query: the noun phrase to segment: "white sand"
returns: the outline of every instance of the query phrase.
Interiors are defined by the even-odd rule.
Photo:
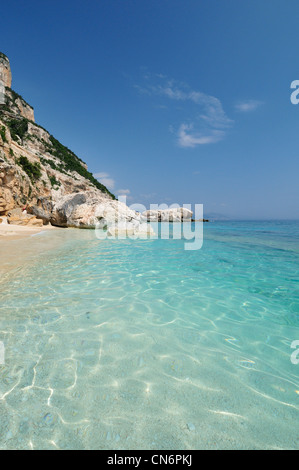
[[[24,226],[16,225],[12,225],[7,223],[7,217],[1,217],[2,221],[0,224],[0,241],[2,237],[9,237],[9,239],[18,239],[30,236],[34,234],[39,233],[46,230],[56,230],[57,228],[53,226],[49,225],[41,227]]]

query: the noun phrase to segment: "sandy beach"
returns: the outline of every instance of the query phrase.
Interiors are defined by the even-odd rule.
[[[4,238],[9,240],[20,239],[45,231],[54,230],[58,228],[51,225],[40,227],[25,226],[17,225],[11,225],[7,223],[6,217],[2,217],[2,223],[0,223],[0,240]]]

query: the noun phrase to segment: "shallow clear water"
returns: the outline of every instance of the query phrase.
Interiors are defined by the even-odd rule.
[[[184,242],[179,240],[97,240],[93,231],[65,230],[45,233],[20,241],[0,241],[1,267],[0,341],[5,345],[5,365],[0,365],[0,448],[5,449],[226,449],[299,448],[299,366],[291,362],[291,342],[299,339],[299,222],[216,222],[204,225],[204,245],[200,251],[184,251]]]

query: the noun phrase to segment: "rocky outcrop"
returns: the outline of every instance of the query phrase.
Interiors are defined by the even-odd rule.
[[[152,231],[138,213],[129,209],[125,204],[118,202],[105,186],[100,183],[88,170],[86,164],[70,150],[59,142],[47,131],[34,122],[34,110],[24,99],[11,89],[11,73],[8,59],[0,52],[0,71],[2,79],[2,84],[5,88],[5,103],[0,104],[0,216],[11,215],[7,218],[9,223],[31,225],[50,224],[61,227],[96,228],[106,230],[110,229],[111,233],[137,233],[144,235]],[[26,206],[27,215],[21,211]]]
[[[93,195],[92,206],[97,198],[101,202],[111,200],[115,197],[88,172],[87,165],[72,152],[61,144],[43,128],[35,124],[33,108],[20,96],[11,89],[11,74],[9,61],[5,55],[0,53],[0,77],[2,85],[5,89],[5,103],[0,104],[0,215],[5,215],[14,208],[22,208],[25,204],[32,215],[42,220],[45,224],[56,220],[61,221],[55,208],[59,202],[69,195],[92,191]],[[80,225],[72,220],[71,224]],[[87,198],[84,204],[88,206]],[[68,226],[68,220],[63,224]]]
[[[6,107],[6,111],[12,116],[22,117],[29,120],[34,121],[34,112],[33,107],[28,104],[23,98],[11,89],[12,81],[12,77],[9,59],[6,55],[0,52],[0,103]]]
[[[24,99],[10,88],[5,86],[3,89],[5,97],[3,103],[5,107],[6,112],[10,119],[16,119],[25,118],[26,120],[33,121],[35,120],[34,115],[34,110],[32,106],[27,103]]]
[[[134,211],[130,210],[124,203],[114,200],[108,200],[94,191],[89,191],[75,194],[71,194],[63,197],[54,204],[50,220],[53,225],[64,227],[69,226],[83,228],[100,228],[105,229],[121,221],[126,223],[134,221],[136,224],[140,224],[140,215]]]
[[[6,87],[11,87],[12,79],[10,64],[8,57],[4,54],[0,52],[0,82],[2,82],[3,86]]]
[[[4,159],[1,159],[0,164],[0,215],[7,215],[8,212],[15,208],[22,208],[30,202],[36,205],[40,193],[44,194],[47,198],[51,198],[51,191],[50,184],[44,184],[42,178],[47,178],[45,172],[41,170],[41,178],[35,182],[16,162],[21,155],[24,157],[23,154],[27,155],[26,150],[21,153],[19,148],[16,148],[13,158],[5,146]],[[10,149],[15,148],[13,144]],[[1,140],[0,142],[0,152],[1,150]],[[0,129],[1,127],[1,120],[0,122]]]
[[[25,100],[20,97],[17,97],[14,102],[21,116],[28,120],[33,121],[35,120],[34,115],[34,110]],[[9,96],[13,98],[13,95],[12,90],[6,90],[6,96]]]
[[[19,209],[15,209],[8,213],[7,219],[7,223],[9,224],[16,225],[29,226],[38,227],[42,227],[43,225],[43,221],[38,219],[33,215],[30,215],[24,212]]]
[[[28,188],[25,181],[23,181],[21,176],[17,169],[13,163],[9,163],[2,160],[0,163],[0,214],[5,215],[11,210],[18,206],[18,200],[22,204],[21,199],[26,192],[26,190],[29,191],[29,186]]]
[[[36,204],[37,205],[27,206],[27,211],[28,213],[36,216],[37,218],[42,220],[44,225],[48,225],[51,222],[53,206],[53,202],[49,199],[45,197],[39,197],[37,200]]]
[[[182,207],[177,208],[168,209],[160,210],[149,210],[142,213],[142,217],[149,222],[174,222],[191,221],[193,215],[192,211]]]

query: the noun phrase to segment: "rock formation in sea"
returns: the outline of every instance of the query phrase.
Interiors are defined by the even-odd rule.
[[[0,215],[10,215],[10,220],[16,221],[20,214],[18,210],[26,208],[28,215],[36,216],[31,219],[34,224],[36,219],[46,224],[50,223],[55,226],[89,228],[94,227],[98,224],[104,228],[115,227],[115,222],[132,223],[136,229],[142,225],[141,215],[131,210],[123,203],[116,200],[114,195],[89,172],[85,163],[47,131],[35,122],[33,107],[11,88],[12,78],[9,59],[4,54],[0,52],[0,93],[2,89],[2,102],[0,97]],[[30,223],[30,216],[23,223]]]
[[[161,209],[153,210],[149,210],[142,213],[142,218],[150,222],[174,222],[191,221],[193,213],[192,211],[186,208],[182,207],[177,208]]]

